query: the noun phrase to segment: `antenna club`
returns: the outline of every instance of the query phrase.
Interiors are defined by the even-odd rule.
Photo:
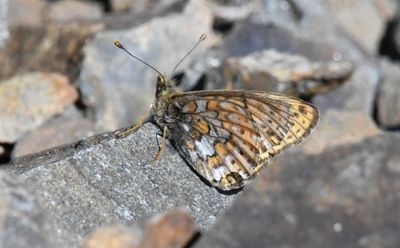
[[[201,41],[205,40],[207,37],[207,35],[206,34],[202,34],[199,39]]]
[[[114,45],[119,48],[122,49],[123,49],[123,47],[121,43],[117,40],[115,42],[114,40]]]

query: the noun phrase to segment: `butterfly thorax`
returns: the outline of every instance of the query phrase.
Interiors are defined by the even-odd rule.
[[[157,79],[156,98],[154,105],[154,116],[156,123],[162,127],[167,126],[173,121],[173,117],[169,118],[171,113],[170,108],[174,105],[170,104],[171,102],[171,96],[178,91],[175,86],[175,82],[171,79],[165,76],[160,75]]]

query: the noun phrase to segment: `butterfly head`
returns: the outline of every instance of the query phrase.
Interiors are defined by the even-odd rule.
[[[165,97],[168,98],[172,92],[176,91],[175,86],[175,81],[170,78],[166,76],[160,75],[158,75],[157,79],[156,96],[157,98],[161,98]]]

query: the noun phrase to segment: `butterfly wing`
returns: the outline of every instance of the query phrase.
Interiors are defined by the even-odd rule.
[[[314,106],[299,99],[269,92],[251,91],[198,91],[172,95],[170,99],[173,110],[168,111],[167,115],[173,115],[174,123],[169,125],[169,136],[179,151],[196,171],[214,186],[223,190],[230,190],[239,188],[253,179],[264,165],[287,148],[304,140],[315,126],[319,118],[318,110]]]

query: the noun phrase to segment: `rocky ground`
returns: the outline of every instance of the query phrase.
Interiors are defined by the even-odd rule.
[[[107,1],[71,0],[0,0],[0,219],[0,243],[2,247],[314,247],[400,247],[400,64],[400,6],[396,0],[317,0],[224,1],[220,0],[111,0]],[[210,187],[195,174],[169,142],[159,160],[151,162],[161,141],[159,128],[150,121],[135,133],[124,138],[117,138],[116,132],[138,120],[154,100],[156,73],[114,46],[112,41],[119,40],[136,55],[164,73],[170,73],[174,65],[184,56],[204,32],[208,37],[182,64],[173,75],[184,90],[223,89],[268,90],[297,96],[315,104],[320,111],[321,119],[315,130],[303,144],[287,152],[265,168],[253,183],[236,192],[224,193]]]

